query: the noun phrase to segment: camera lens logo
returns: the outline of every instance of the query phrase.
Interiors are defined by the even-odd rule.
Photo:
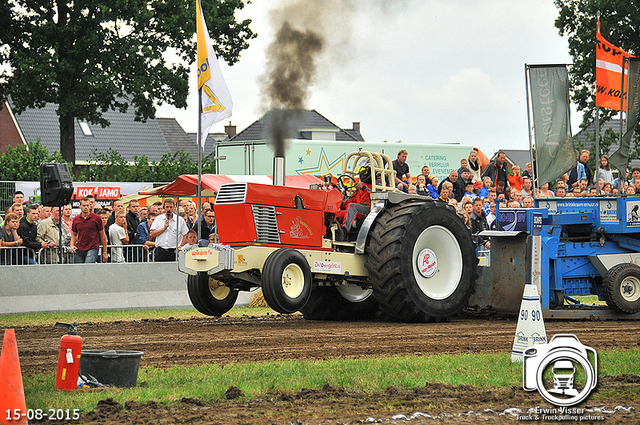
[[[575,335],[567,334],[560,334],[554,336],[549,343],[536,345],[526,350],[524,354],[523,369],[523,388],[527,391],[533,391],[537,389],[545,400],[557,406],[573,406],[584,400],[597,385],[597,354],[593,348],[583,345]],[[588,354],[592,353],[591,360]]]

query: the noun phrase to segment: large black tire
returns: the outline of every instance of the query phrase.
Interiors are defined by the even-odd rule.
[[[265,300],[272,309],[283,314],[289,314],[300,310],[307,302],[311,293],[312,281],[310,268],[305,256],[295,249],[287,248],[282,248],[271,253],[267,258],[263,266],[261,284]]]
[[[329,286],[323,286],[313,285],[310,297],[306,304],[300,311],[306,320],[329,320],[333,321],[364,320],[372,319],[378,310],[378,303],[373,296],[373,291],[370,289],[362,289],[359,285],[349,284],[341,287]]]
[[[459,313],[467,303],[475,285],[477,261],[471,234],[461,218],[453,208],[440,201],[407,202],[386,206],[374,223],[369,234],[366,266],[369,272],[369,282],[380,305],[380,309],[392,319],[406,322],[439,321]]]
[[[608,306],[620,312],[631,314],[640,312],[640,267],[634,264],[626,263],[619,264],[611,268],[605,275],[603,282],[603,295]]]
[[[230,310],[236,302],[238,295],[238,291],[213,278],[206,274],[201,273],[197,275],[189,275],[187,279],[187,285],[189,297],[192,303],[197,310],[205,315],[214,316],[220,316]]]

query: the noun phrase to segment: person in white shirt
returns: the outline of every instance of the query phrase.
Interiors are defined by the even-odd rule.
[[[129,236],[127,230],[126,216],[123,210],[116,213],[115,222],[109,228],[109,239],[112,245],[117,246],[129,244]],[[112,248],[111,253],[111,263],[124,263],[125,261],[123,253],[123,248]]]
[[[175,213],[176,207],[175,201],[171,198],[166,198],[164,202],[163,207],[165,213],[160,215],[154,220],[150,229],[150,238],[156,238],[156,248],[155,261],[176,261],[176,248],[185,244],[186,240],[186,235],[189,230],[184,220]]]

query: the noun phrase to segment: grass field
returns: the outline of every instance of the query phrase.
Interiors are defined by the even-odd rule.
[[[274,391],[295,393],[303,388],[319,389],[326,384],[351,392],[366,393],[383,392],[387,387],[410,388],[424,386],[425,382],[440,382],[456,386],[462,384],[478,387],[510,387],[522,379],[522,365],[510,362],[510,353],[496,354],[470,354],[419,356],[349,360],[303,361],[294,360],[270,362],[174,367],[167,369],[149,367],[140,369],[137,388],[83,389],[69,393],[55,390],[55,378],[54,373],[24,377],[26,400],[30,409],[47,409],[54,405],[57,409],[80,409],[82,413],[92,410],[100,400],[110,397],[121,403],[131,400],[143,403],[152,400],[165,403],[176,403],[183,397],[196,397],[207,400],[223,400],[227,389],[232,386],[238,387],[247,399],[259,397]],[[0,316],[1,325],[14,327],[47,324],[57,321],[107,322],[117,320],[184,318],[197,317],[195,310],[95,312],[60,314],[55,313],[12,316]],[[640,374],[640,349],[625,350],[599,351],[599,375]],[[265,308],[240,308],[231,310],[230,315],[239,317],[275,314],[272,310]],[[626,396],[640,401],[640,386]],[[607,397],[606,391],[593,397]]]

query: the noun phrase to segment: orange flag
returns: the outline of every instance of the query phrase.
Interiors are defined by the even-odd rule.
[[[626,70],[625,73],[625,83],[621,88],[623,56],[634,57],[634,56],[613,45],[604,39],[600,32],[600,22],[598,21],[596,55],[596,106],[612,109],[619,111],[621,106],[622,87],[626,87]],[[627,105],[623,105],[624,111]]]

